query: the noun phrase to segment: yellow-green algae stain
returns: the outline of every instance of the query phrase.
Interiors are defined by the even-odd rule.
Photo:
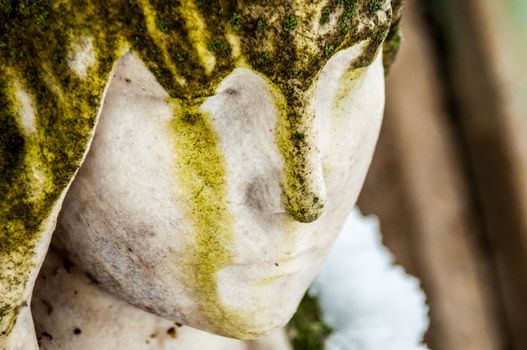
[[[195,104],[190,101],[212,95],[217,84],[241,62],[264,75],[278,88],[285,100],[283,118],[278,128],[278,144],[285,160],[284,205],[291,216],[300,221],[311,221],[317,218],[322,208],[305,181],[309,174],[302,168],[312,147],[310,134],[313,116],[309,109],[310,100],[306,96],[320,70],[329,58],[328,46],[335,52],[365,39],[372,39],[356,66],[365,66],[370,63],[389,29],[392,13],[388,1],[376,2],[373,12],[370,0],[335,0],[310,2],[309,9],[324,11],[324,16],[339,15],[337,27],[314,37],[306,20],[318,21],[322,15],[299,16],[301,2],[277,0],[241,0],[237,1],[117,0],[0,0],[0,267],[0,318],[0,338],[10,330],[4,325],[10,324],[19,307],[34,262],[35,248],[41,237],[41,225],[78,168],[92,134],[99,105],[113,65],[126,47],[140,56],[172,98],[180,101],[179,105],[189,113],[195,113]],[[196,269],[204,286],[212,291],[202,295],[208,305],[217,303],[211,275],[231,258],[223,242],[221,255],[215,246],[222,237],[228,237],[229,228],[222,224],[213,235],[211,230],[201,233],[196,252],[203,267]],[[21,129],[11,90],[12,79],[17,79],[35,102],[36,133],[27,136]],[[78,76],[67,65],[72,43],[81,36],[92,40],[96,62],[83,78]],[[214,197],[200,197],[201,215],[195,217],[195,226],[201,230],[221,214],[229,215],[222,210],[207,211],[217,205],[205,203]],[[35,178],[29,165],[35,164],[34,156],[46,168],[44,185],[38,200],[34,200]],[[233,57],[232,35],[238,38],[241,59]],[[195,18],[207,29],[197,34]],[[224,175],[220,172],[210,172],[206,177]],[[188,184],[187,193],[193,193],[192,184]],[[214,192],[221,193],[222,189],[214,187]]]
[[[174,106],[174,118],[171,125],[174,135],[174,144],[176,156],[176,171],[179,185],[184,193],[182,200],[188,210],[188,215],[192,218],[196,235],[195,247],[189,254],[191,258],[190,263],[189,282],[193,287],[193,294],[198,297],[200,310],[211,322],[212,326],[221,325],[221,332],[228,332],[231,336],[237,334],[241,337],[248,337],[241,330],[245,329],[243,313],[223,307],[217,291],[216,274],[219,270],[228,265],[232,259],[231,244],[234,237],[232,227],[234,219],[228,208],[226,200],[227,188],[223,156],[220,149],[218,138],[212,128],[209,114],[200,110],[199,104]]]

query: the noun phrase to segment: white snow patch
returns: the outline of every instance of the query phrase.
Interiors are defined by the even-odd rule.
[[[84,78],[86,77],[89,68],[96,64],[96,58],[94,49],[93,44],[93,38],[85,36],[81,36],[76,39],[71,45],[70,52],[68,58],[68,64],[69,68],[75,72],[79,77]]]
[[[327,340],[325,346],[326,350],[423,350],[428,348],[422,343],[424,334],[429,325],[426,297],[416,278],[406,274],[402,267],[393,264],[393,258],[389,252],[382,244],[378,220],[371,217],[363,217],[358,209],[354,209],[348,219],[327,260],[310,289],[309,294],[318,298],[321,306],[323,319],[334,331]]]
[[[18,104],[18,112],[20,119],[20,124],[24,130],[28,134],[32,134],[36,133],[36,124],[35,117],[34,102],[30,95],[24,89],[21,84],[17,81],[15,81],[14,88],[15,96],[17,100]]]

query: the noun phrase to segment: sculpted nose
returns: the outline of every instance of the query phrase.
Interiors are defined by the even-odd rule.
[[[218,88],[219,94],[209,100],[202,106],[214,116],[211,121],[215,130],[219,136],[223,156],[226,162],[227,174],[231,196],[228,200],[234,207],[230,209],[238,216],[250,206],[252,215],[265,216],[286,212],[292,220],[305,223],[312,222],[319,218],[323,210],[326,198],[321,152],[318,144],[320,128],[315,118],[315,112],[308,93],[288,94],[282,91],[265,77],[245,69],[236,69]],[[252,194],[247,196],[247,187]]]
[[[275,99],[279,110],[279,115],[277,127],[277,144],[284,160],[284,173],[281,185],[282,189],[282,202],[288,214],[297,221],[305,223],[313,222],[319,218],[325,205],[326,193],[321,154],[318,144],[320,130],[316,130],[315,113],[309,102],[304,97],[286,96],[277,95]]]

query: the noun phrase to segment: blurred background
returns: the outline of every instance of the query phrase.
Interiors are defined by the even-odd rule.
[[[364,213],[377,215],[380,219],[385,244],[392,250],[398,263],[421,279],[431,307],[431,325],[426,341],[432,350],[527,350],[527,0],[406,0],[402,26],[404,38],[399,55],[388,76],[385,120],[375,157],[358,205]]]

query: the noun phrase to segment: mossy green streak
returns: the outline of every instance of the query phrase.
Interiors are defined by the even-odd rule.
[[[198,301],[201,312],[206,315],[211,325],[222,325],[222,330],[229,329],[231,334],[237,334],[243,328],[244,318],[241,313],[223,307],[217,291],[216,273],[232,260],[231,243],[234,238],[232,228],[233,218],[227,206],[226,197],[227,188],[223,158],[218,139],[211,125],[209,113],[203,112],[197,104],[189,106],[174,106],[174,119],[170,125],[174,134],[176,159],[176,170],[178,182],[183,192],[182,202],[193,222],[196,235],[195,247],[191,250],[189,265],[191,269],[188,274],[189,282]]]
[[[282,129],[278,130],[278,145],[283,155],[286,169],[283,183],[284,205],[291,216],[300,221],[312,221],[320,215],[322,206],[306,179],[308,175],[303,167],[312,148],[311,138],[301,136],[312,129],[313,113],[307,113],[310,100],[306,97],[318,73],[328,59],[327,48],[332,47],[335,52],[367,38],[371,41],[356,65],[366,66],[372,61],[390,26],[391,10],[384,1],[374,7],[385,12],[386,20],[380,21],[367,0],[334,0],[309,2],[309,9],[323,12],[324,18],[340,13],[339,27],[313,40],[304,35],[310,17],[326,24],[316,12],[301,17],[293,1],[271,0],[232,1],[172,0],[70,0],[0,0],[0,266],[1,318],[16,314],[34,263],[35,248],[41,238],[42,224],[78,168],[92,134],[104,89],[113,66],[126,47],[138,54],[172,98],[180,102],[182,116],[198,113],[203,133],[211,127],[192,101],[213,95],[217,84],[237,66],[245,65],[265,75],[284,96]],[[208,194],[200,194],[194,206],[201,214],[193,214],[198,234],[196,272],[203,288],[211,291],[201,295],[216,314],[222,308],[211,306],[217,302],[212,274],[229,261],[229,215],[218,196],[224,196],[224,170],[208,168],[202,175],[214,190]],[[14,80],[21,84],[35,103],[36,133],[27,136],[21,129],[11,86]],[[81,37],[92,39],[96,63],[88,68],[86,76],[79,77],[68,65],[75,41]],[[182,145],[189,147],[200,132],[176,118],[174,129]],[[182,184],[189,194],[196,190],[185,176],[201,163],[184,163],[180,172]],[[31,164],[39,164],[45,177],[38,200],[34,196],[36,181]],[[242,59],[234,57],[228,33],[239,38]],[[201,147],[218,147],[207,131]],[[365,21],[375,24],[360,31],[358,24]],[[0,333],[9,333],[2,325],[13,324],[2,319]],[[217,151],[211,164],[221,164]],[[222,225],[216,219],[224,214]],[[216,235],[211,233],[216,224]]]

